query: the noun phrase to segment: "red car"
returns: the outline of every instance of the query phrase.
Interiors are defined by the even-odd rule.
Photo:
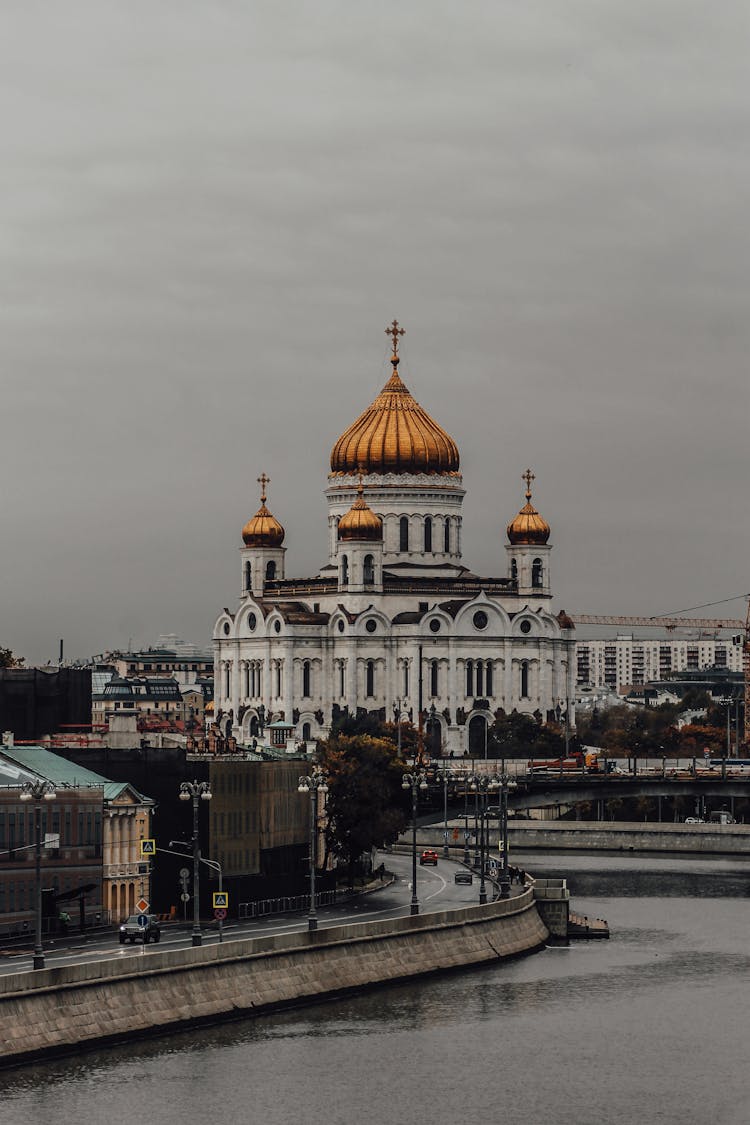
[[[421,853],[420,860],[420,865],[438,865],[438,854],[436,850],[430,849],[426,849]]]

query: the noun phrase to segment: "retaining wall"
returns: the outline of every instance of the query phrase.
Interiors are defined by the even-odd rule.
[[[730,825],[641,822],[626,822],[509,821],[509,853],[512,859],[512,849],[559,850],[600,850],[641,851],[750,856],[750,825]],[[443,847],[443,827],[421,827],[419,831],[419,847]],[[463,856],[463,821],[454,821],[449,828],[460,827],[460,843],[451,842],[450,849],[452,858],[459,859]],[[490,830],[490,846],[492,855],[497,859],[498,830],[494,824]],[[473,841],[469,851],[474,854]]]
[[[490,962],[541,949],[549,934],[536,908],[531,889],[516,898],[458,910],[256,939],[239,940],[174,951],[149,949],[142,955],[127,955],[93,963],[34,971],[0,977],[0,1021],[3,1063],[14,1063],[83,1045],[95,1046],[148,1033],[251,1014],[357,991],[362,988]]]

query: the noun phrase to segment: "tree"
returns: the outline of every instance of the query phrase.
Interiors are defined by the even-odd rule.
[[[8,648],[4,648],[0,646],[0,668],[10,668],[21,667],[24,662],[24,657],[17,657],[13,654],[12,650]]]
[[[404,768],[397,755],[397,749],[392,741],[363,734],[349,736],[335,733],[327,740],[318,744],[318,759],[328,778],[328,821],[326,829],[326,850],[342,858],[348,866],[350,886],[360,856],[374,847],[394,842],[408,824],[408,801],[402,786]]]

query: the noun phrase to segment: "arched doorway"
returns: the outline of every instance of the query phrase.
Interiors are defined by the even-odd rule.
[[[308,722],[304,722],[302,728],[302,740],[306,742],[311,741],[311,724]]]
[[[481,715],[476,715],[470,720],[469,727],[469,755],[474,758],[482,758],[485,756],[487,744],[488,724],[485,718]]]

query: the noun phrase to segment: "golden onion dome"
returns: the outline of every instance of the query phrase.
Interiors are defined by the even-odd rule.
[[[507,525],[507,535],[512,545],[543,545],[547,543],[551,530],[549,525],[531,503],[531,482],[536,477],[528,468],[521,478],[526,481],[526,502],[514,519]]]
[[[376,399],[344,433],[333,447],[330,463],[333,474],[354,474],[361,468],[367,474],[408,473],[456,474],[459,469],[459,453],[457,445],[414,399],[399,375],[398,336],[404,333],[395,320],[386,332],[394,337],[392,359],[393,373]]]
[[[284,541],[285,533],[284,528],[266,507],[266,484],[271,481],[264,473],[257,479],[261,486],[261,506],[254,516],[246,523],[242,530],[242,538],[247,547],[280,547]]]
[[[381,541],[383,537],[382,523],[378,517],[367,504],[364,498],[364,491],[362,483],[362,471],[360,475],[357,498],[350,509],[340,520],[338,526],[338,537],[340,541]]]

